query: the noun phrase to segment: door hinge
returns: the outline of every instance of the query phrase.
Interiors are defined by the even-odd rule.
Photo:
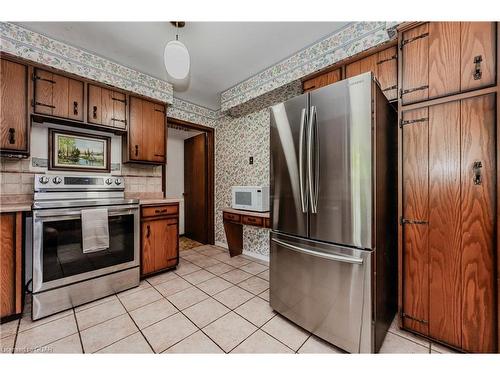
[[[405,318],[415,321],[422,324],[428,324],[428,321],[426,320],[416,318],[409,315],[403,312],[402,313],[402,317]]]
[[[125,104],[126,106],[127,104],[127,103],[126,99],[121,99],[113,97],[112,96],[112,100],[121,102]]]
[[[32,78],[33,81],[39,80],[48,82],[52,84],[53,84],[57,83],[53,80],[48,79],[37,76],[35,73],[33,73]]]
[[[378,60],[377,65],[379,65],[383,63],[388,62],[392,60],[397,59],[397,55],[394,55],[390,57],[379,61]]]
[[[429,35],[429,33],[425,33],[405,40],[403,40],[401,42],[400,49],[401,49],[407,44],[422,38],[428,37]]]
[[[428,223],[428,221],[422,220],[416,220],[406,219],[402,217],[400,217],[400,225],[410,224],[414,224],[427,225]]]
[[[390,86],[384,89],[382,89],[383,92],[391,90],[397,89],[397,85],[392,85],[394,86]]]
[[[428,118],[417,118],[419,119],[407,120],[401,120],[400,123],[400,128],[401,128],[405,125],[413,124],[415,123],[424,122],[428,121]]]
[[[407,89],[403,90],[402,88],[400,91],[400,97],[402,100],[403,96],[403,95],[416,91],[428,89],[429,87],[428,85],[424,85],[415,88]]]

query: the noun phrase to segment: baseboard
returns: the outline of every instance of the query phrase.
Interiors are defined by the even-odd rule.
[[[218,241],[215,241],[215,245],[223,248],[228,249],[228,247],[226,243]]]
[[[242,250],[243,255],[253,258],[267,262],[269,262],[269,256],[243,250],[243,252]],[[226,243],[218,241],[215,241],[215,245],[223,248],[228,249],[228,245]]]

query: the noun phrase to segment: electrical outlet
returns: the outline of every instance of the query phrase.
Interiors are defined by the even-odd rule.
[[[252,165],[253,165],[254,161],[253,156],[250,156],[249,159],[249,164]]]

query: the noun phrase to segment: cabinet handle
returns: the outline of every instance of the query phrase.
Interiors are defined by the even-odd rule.
[[[481,173],[482,163],[481,161],[475,161],[473,164],[473,172],[474,174],[473,181],[475,185],[481,185],[482,183],[482,177]]]
[[[475,56],[473,61],[475,65],[474,74],[473,76],[475,81],[481,79],[482,75],[481,67],[482,57],[481,55],[477,55],[479,56]]]
[[[149,232],[151,232],[150,229],[150,225],[147,225],[147,229],[146,238],[149,238],[151,233]]]
[[[137,145],[135,145],[135,156],[138,156],[138,150],[139,146]]]
[[[97,117],[97,106],[93,106],[93,118],[96,119]]]
[[[13,128],[9,128],[8,135],[9,144],[15,144],[15,129]]]
[[[78,103],[79,102],[75,101],[73,103],[73,112],[75,116],[78,115]]]
[[[164,209],[160,210],[156,209],[155,212],[156,213],[163,213],[168,212],[168,209]]]

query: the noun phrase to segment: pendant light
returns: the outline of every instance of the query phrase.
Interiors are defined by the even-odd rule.
[[[169,82],[175,86],[178,85],[184,85],[189,80],[190,66],[190,55],[185,45],[178,40],[179,36],[178,33],[179,29],[185,27],[185,22],[176,21],[171,23],[176,27],[176,36],[175,40],[170,41],[166,44],[164,52],[164,62],[168,77]]]

